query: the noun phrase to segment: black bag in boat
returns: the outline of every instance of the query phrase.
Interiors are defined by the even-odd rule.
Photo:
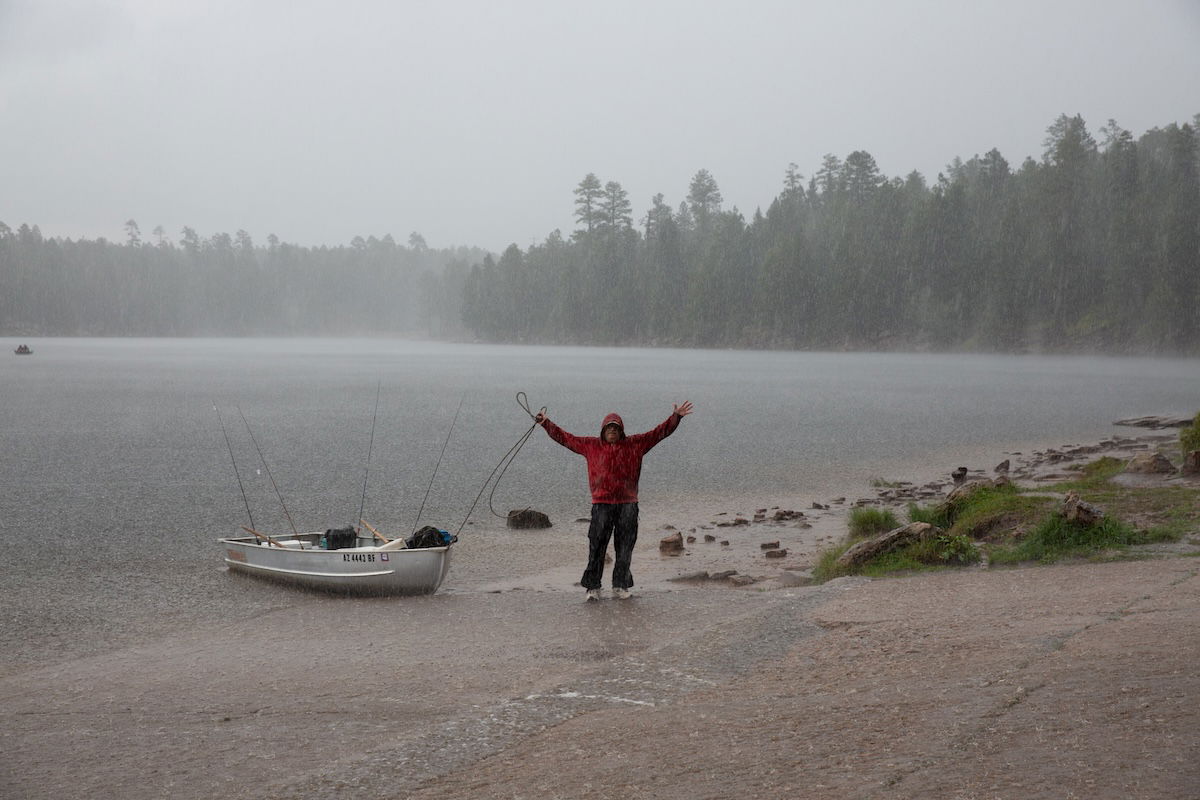
[[[457,540],[457,537],[431,526],[424,526],[415,532],[406,542],[407,548],[414,549],[446,546]]]
[[[357,534],[353,527],[347,527],[340,529],[329,529],[325,531],[325,550],[331,550],[354,548],[357,544]]]

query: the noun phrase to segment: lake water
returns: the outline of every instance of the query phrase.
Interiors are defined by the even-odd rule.
[[[531,425],[513,397],[520,390],[568,431],[594,435],[605,412],[619,411],[630,433],[649,429],[664,419],[675,403],[691,399],[697,412],[646,458],[641,495],[644,514],[687,516],[828,498],[830,492],[865,492],[869,477],[905,478],[929,470],[947,472],[960,463],[989,469],[1003,452],[1047,444],[1086,443],[1114,434],[1111,421],[1129,415],[1194,413],[1200,405],[1200,362],[1195,360],[1070,357],[848,354],[458,345],[384,340],[163,340],[53,339],[35,341],[33,357],[0,357],[0,528],[7,553],[0,571],[3,671],[34,661],[102,650],[199,620],[243,616],[287,601],[288,594],[254,581],[230,579],[214,539],[235,532],[248,518],[221,426],[224,421],[257,529],[282,532],[287,522],[238,410],[244,414],[293,517],[302,531],[352,524],[362,503],[368,448],[372,448],[363,517],[387,533],[411,531],[424,500],[423,522],[456,531],[491,471]],[[583,461],[535,431],[494,494],[496,511],[534,506],[561,523],[588,513]],[[539,564],[505,562],[504,522],[490,513],[486,493],[467,526],[446,589],[455,592],[503,571],[539,569]],[[371,445],[377,387],[380,401]]]

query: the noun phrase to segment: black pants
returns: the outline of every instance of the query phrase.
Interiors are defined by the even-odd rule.
[[[615,560],[612,576],[612,588],[629,589],[634,585],[630,567],[634,547],[637,538],[638,518],[638,503],[623,503],[619,504],[593,504],[589,532],[589,552],[588,563],[581,580],[584,589],[600,589],[605,556],[610,538],[614,539]]]

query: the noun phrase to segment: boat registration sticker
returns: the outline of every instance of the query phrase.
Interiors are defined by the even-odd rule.
[[[381,553],[380,556],[380,560],[385,562],[389,561],[389,554],[387,553]]]
[[[232,549],[227,549],[227,557],[231,560],[242,562],[246,562],[246,557],[244,553],[238,550]]]

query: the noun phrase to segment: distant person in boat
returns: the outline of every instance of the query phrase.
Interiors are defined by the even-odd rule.
[[[534,418],[554,441],[586,458],[589,484],[593,501],[589,531],[588,563],[581,580],[589,602],[599,601],[605,556],[610,538],[614,541],[615,561],[612,573],[613,595],[620,599],[629,599],[632,586],[631,561],[638,528],[638,487],[643,455],[676,430],[682,418],[694,411],[690,400],[675,406],[671,415],[652,431],[626,437],[621,416],[611,412],[604,418],[599,437],[581,437],[568,433],[540,413]]]

